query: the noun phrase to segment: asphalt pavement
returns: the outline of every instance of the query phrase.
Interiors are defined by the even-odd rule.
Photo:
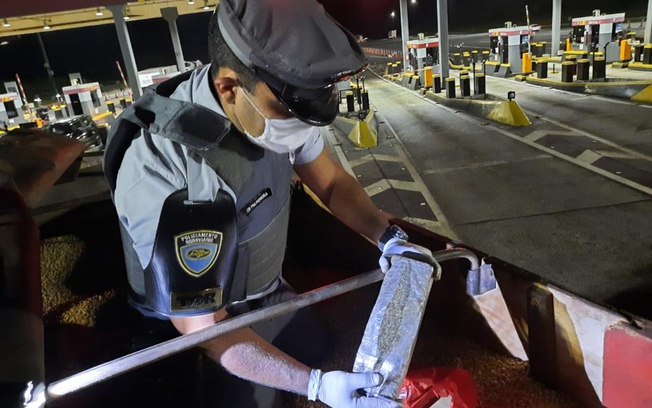
[[[480,250],[537,274],[566,289],[597,302],[608,303],[650,318],[652,286],[652,196],[647,188],[652,187],[652,125],[649,108],[606,98],[579,95],[506,80],[489,80],[489,91],[501,95],[507,88],[517,90],[517,99],[530,115],[533,126],[517,129],[492,123],[439,105],[397,85],[369,75],[367,83],[372,104],[380,119],[380,146],[386,146],[384,139],[395,139],[393,144],[403,149],[407,169],[415,169],[414,183],[423,183],[423,190],[432,197],[432,202],[421,201],[440,213],[431,229],[448,234]],[[354,172],[366,187],[364,173],[355,168]],[[374,197],[379,205],[387,206],[386,199]]]

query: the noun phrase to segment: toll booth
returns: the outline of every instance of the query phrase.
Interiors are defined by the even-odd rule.
[[[438,57],[439,39],[436,37],[424,37],[421,33],[418,40],[411,40],[407,42],[410,59],[410,65],[417,70],[421,80],[421,84],[425,84],[424,69],[426,67],[438,65]]]
[[[11,92],[13,93],[0,94],[0,128],[4,130],[5,127],[10,129],[18,126],[25,121],[22,101],[20,97],[17,93]]]
[[[601,14],[600,10],[593,10],[593,16],[572,18],[572,30],[570,34],[570,40],[571,46],[573,51],[599,52],[603,52],[607,63],[615,62],[620,60],[620,40],[625,38],[625,34],[623,31],[623,24],[625,20],[625,13],[609,14]]]
[[[500,28],[490,29],[489,31],[491,54],[491,59],[501,64],[509,64],[512,73],[519,74],[522,70],[522,62],[523,54],[528,53],[528,48],[531,38],[541,27],[537,25],[527,26],[516,26],[511,22],[506,22],[504,27]]]
[[[47,110],[47,119],[44,118],[44,120],[53,121],[53,122],[61,120],[70,117],[70,113],[67,105],[63,104],[55,104],[50,106]]]
[[[70,115],[75,116],[84,114],[92,117],[100,113],[106,112],[108,108],[103,98],[99,83],[95,82],[85,84],[73,85],[62,88],[64,95],[65,101],[68,106]]]

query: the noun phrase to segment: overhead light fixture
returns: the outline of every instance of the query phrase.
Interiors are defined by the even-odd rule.
[[[193,0],[188,0],[188,3],[186,4],[190,5],[194,5],[195,3],[195,1]]]
[[[52,28],[48,25],[47,21],[48,20],[44,20],[43,30],[49,30]]]
[[[211,10],[211,8],[208,4],[208,0],[204,0],[204,5],[202,9],[206,11]]]
[[[5,41],[0,42],[0,46],[5,46],[9,44],[9,42],[5,40]]]
[[[124,15],[124,20],[130,20],[130,16],[128,15]]]
[[[104,15],[103,14],[103,13],[99,7],[96,10],[96,11],[95,15],[99,17]]]
[[[417,2],[417,0],[411,0],[411,4],[416,4]]]
[[[395,16],[395,11],[392,11],[390,15],[393,19]]]
[[[6,18],[3,21],[3,27],[7,28],[12,26],[11,25]]]

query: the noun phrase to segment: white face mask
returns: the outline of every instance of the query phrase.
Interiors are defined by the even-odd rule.
[[[265,127],[262,135],[258,136],[253,136],[250,132],[245,129],[244,130],[246,135],[251,142],[265,149],[281,154],[288,153],[292,154],[305,143],[314,132],[318,132],[318,128],[305,123],[294,117],[283,119],[272,119],[265,117],[243,89],[243,94],[252,106],[265,121]],[[244,124],[240,123],[244,128]]]

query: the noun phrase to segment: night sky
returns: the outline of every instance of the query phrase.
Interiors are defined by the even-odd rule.
[[[115,64],[121,57],[114,25],[107,25],[87,28],[41,33],[59,86],[68,85],[67,73],[80,72],[86,81],[99,81],[106,84],[115,83],[120,79]],[[525,4],[529,4],[531,23],[550,24],[552,1],[494,0],[449,0],[449,23],[451,32],[481,32],[507,21],[525,24]],[[388,30],[399,27],[399,0],[320,0],[327,10],[339,21],[353,32],[371,38],[384,38]],[[5,39],[10,43],[0,47],[0,81],[14,81],[14,73],[20,73],[30,100],[40,93],[51,94],[36,34]],[[127,23],[139,69],[175,64],[167,23],[162,19]],[[185,59],[207,61],[207,48],[206,29],[211,12],[179,17],[178,24]],[[567,23],[569,17],[590,15],[594,7],[608,13],[627,12],[630,17],[645,16],[648,0],[596,0],[592,2],[576,0],[565,0],[564,4],[562,22]],[[412,36],[419,32],[434,34],[436,30],[436,0],[419,0],[417,5],[409,4],[410,30]],[[390,16],[392,10],[397,11],[394,22]]]

